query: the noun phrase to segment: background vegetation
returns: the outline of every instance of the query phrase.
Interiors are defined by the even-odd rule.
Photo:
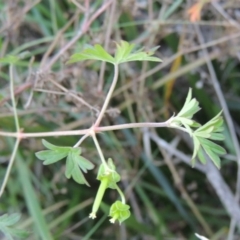
[[[0,58],[9,55],[19,55],[22,59],[14,69],[15,94],[20,125],[24,132],[39,132],[81,129],[91,127],[100,108],[113,75],[113,69],[111,65],[93,61],[87,61],[71,65],[65,64],[72,54],[80,51],[88,44],[100,43],[111,53],[115,48],[115,43],[122,39],[149,48],[160,45],[156,55],[162,59],[163,63],[140,62],[126,63],[120,67],[120,79],[109,108],[101,124],[107,125],[141,121],[164,121],[181,109],[190,86],[193,90],[193,96],[197,98],[202,109],[195,120],[203,124],[223,109],[225,120],[225,141],[221,144],[228,152],[222,159],[222,166],[220,172],[210,163],[205,165],[197,164],[195,168],[191,168],[192,141],[184,132],[168,129],[141,129],[127,130],[104,133],[98,136],[104,151],[113,158],[122,177],[121,186],[125,193],[133,215],[121,226],[110,224],[107,218],[108,210],[112,199],[116,199],[115,192],[108,191],[96,220],[92,220],[88,218],[99,183],[96,179],[97,168],[86,175],[91,188],[65,179],[63,162],[45,167],[35,156],[35,152],[43,149],[40,138],[28,138],[21,141],[12,170],[0,202],[0,214],[21,213],[21,219],[14,227],[29,231],[28,239],[147,239],[167,239],[187,240],[196,239],[195,232],[215,240],[227,239],[231,240],[240,238],[239,230],[240,214],[239,198],[240,192],[240,150],[238,141],[240,130],[238,119],[240,98],[239,66],[240,56],[240,4],[238,0],[220,1],[200,0],[196,1],[186,0],[141,0],[132,1],[46,0],[8,0],[0,2]],[[16,132],[10,96],[9,66],[3,62],[0,67],[0,132]],[[4,178],[14,145],[14,139],[0,135],[0,179]],[[91,139],[87,139],[82,146],[84,156],[98,166],[99,158]],[[71,146],[78,140],[77,136],[57,137],[50,137],[46,139],[56,145]],[[85,100],[89,106],[82,104],[80,98]]]

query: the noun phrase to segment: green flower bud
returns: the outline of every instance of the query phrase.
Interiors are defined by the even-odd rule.
[[[117,201],[113,204],[112,205],[110,209],[110,213],[109,216],[113,217],[110,220],[111,223],[115,223],[116,220],[118,220],[120,224],[128,218],[129,218],[131,214],[129,210],[130,208],[130,206],[121,202],[122,201]]]
[[[117,189],[115,188],[117,187],[116,184],[119,180],[120,182],[120,175],[115,171],[115,167],[112,161],[112,159],[108,159],[108,169],[103,165],[105,164],[101,164],[99,168],[98,173],[97,179],[101,181],[97,194],[95,198],[91,214],[88,216],[93,219],[96,218],[96,213],[99,208],[100,205],[105,192],[107,188]],[[109,168],[112,171],[110,172],[109,173]]]

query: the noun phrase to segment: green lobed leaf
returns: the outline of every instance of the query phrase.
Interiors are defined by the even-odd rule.
[[[193,136],[194,149],[192,157],[192,159],[195,159],[199,150],[200,146],[200,143],[197,137],[195,136]]]
[[[98,60],[108,62],[114,64],[119,64],[124,62],[135,61],[152,61],[161,62],[161,59],[152,56],[157,49],[157,47],[153,48],[148,51],[143,51],[139,50],[134,52],[132,52],[135,46],[135,44],[131,44],[125,41],[122,41],[118,44],[117,42],[116,46],[115,57],[113,57],[103,49],[101,45],[97,44],[92,47],[92,46],[85,49],[80,53],[73,54],[70,58],[70,60],[66,63],[72,63],[85,60]]]
[[[90,186],[86,179],[85,178],[79,167],[75,164],[75,165],[71,174],[72,174],[72,177],[77,183],[82,184],[87,184],[85,185]]]
[[[190,119],[192,118],[194,114],[200,110],[200,107],[197,105],[199,104],[197,100],[196,102],[196,99],[193,99],[185,105],[183,106],[182,110],[178,113],[177,118],[178,116],[180,117],[184,117]]]
[[[202,145],[203,148],[207,154],[219,170],[220,168],[220,159],[218,155],[211,150],[211,148],[210,148],[206,145]]]
[[[130,54],[133,49],[135,45],[133,44],[129,44],[129,43],[125,41],[121,41],[119,45],[117,42],[116,47],[117,45],[117,49],[115,53],[115,60],[118,62],[120,62]]]
[[[198,152],[197,155],[200,161],[204,164],[206,164],[206,158],[204,154],[204,151],[202,147],[200,147]]]
[[[44,161],[43,164],[46,165],[52,164],[64,158],[68,155],[68,151],[67,153],[66,150],[42,150],[44,151],[40,151],[36,153],[35,154],[38,159],[39,157],[39,159]]]
[[[192,99],[192,89],[190,88],[188,92],[188,94],[184,104],[181,110],[177,115],[176,117],[179,117],[192,118],[193,115],[200,110],[199,104],[197,100],[195,99],[196,98]]]
[[[94,167],[94,163],[93,165],[90,161],[83,157],[78,155],[75,155],[74,157],[76,162],[78,165],[83,171],[83,172],[87,173],[87,170],[92,170]]]
[[[115,64],[115,59],[103,49],[101,45],[97,44],[93,47],[92,46],[85,49],[80,53],[73,54],[70,58],[70,60],[66,63],[72,63],[81,61],[86,60],[98,60],[107,62]]]
[[[48,142],[44,139],[42,139],[42,142],[45,147],[51,150],[61,150],[63,153],[64,149],[67,153],[71,148],[72,150],[72,147],[68,147],[58,146],[52,144]]]
[[[192,119],[193,123],[189,126],[196,128],[201,126],[202,125],[197,122],[193,120]]]
[[[194,134],[196,137],[209,138],[211,135],[211,133],[205,132],[196,132],[195,130]]]
[[[209,139],[221,141],[225,139],[224,135],[221,133],[211,133]]]
[[[198,132],[202,132],[208,130],[210,128],[212,128],[212,131],[219,131],[219,129],[223,123],[223,120],[221,116],[220,116],[222,112],[221,110],[217,115],[202,126],[195,131]]]
[[[226,154],[226,150],[222,147],[215,143],[207,139],[203,138],[199,138],[201,137],[198,138],[202,146],[205,145],[211,149],[211,151],[215,152],[216,154],[221,155]]]
[[[77,148],[72,148],[72,149],[68,154],[66,165],[65,176],[69,179],[71,176],[77,183],[81,184],[85,184],[88,186],[90,186],[86,179],[85,178],[79,167],[80,162],[78,161],[80,160],[79,157],[81,156],[77,155],[81,152],[80,148],[76,149]],[[85,161],[88,161],[88,170],[92,169],[94,166],[92,167],[93,164],[87,160]],[[86,168],[85,170],[87,170]]]
[[[66,178],[70,179],[68,178],[70,178],[75,165],[74,160],[73,162],[72,157],[71,152],[70,152],[67,157],[66,164],[65,174]]]
[[[118,43],[117,45],[117,49],[115,55],[115,62],[119,64],[121,63],[133,61],[154,61],[159,62],[163,61],[159,58],[155,57],[151,57],[155,52],[158,48],[159,47],[156,47],[148,51],[142,51],[142,49],[132,52],[135,46],[135,44],[131,44],[127,42],[122,40],[119,45]]]
[[[71,153],[72,153],[72,157],[73,161],[77,163],[80,168],[81,168],[86,174],[87,170],[92,170],[94,168],[94,164],[93,164],[88,160],[85,158],[81,156],[80,157],[81,149],[79,148],[72,148]]]

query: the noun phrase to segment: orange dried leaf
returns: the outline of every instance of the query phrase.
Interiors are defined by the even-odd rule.
[[[187,12],[190,17],[190,21],[193,22],[199,21],[201,18],[201,12],[203,5],[203,4],[201,1],[197,3],[192,6]]]

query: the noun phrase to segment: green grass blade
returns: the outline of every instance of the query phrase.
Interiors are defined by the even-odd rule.
[[[18,151],[16,161],[18,174],[19,176],[19,180],[22,186],[24,198],[25,198],[27,208],[34,221],[37,232],[41,239],[53,240],[53,238],[49,230],[48,225],[43,215],[41,207],[31,182],[30,175],[28,168],[22,156]],[[13,141],[9,141],[10,148],[11,147],[13,147]]]

